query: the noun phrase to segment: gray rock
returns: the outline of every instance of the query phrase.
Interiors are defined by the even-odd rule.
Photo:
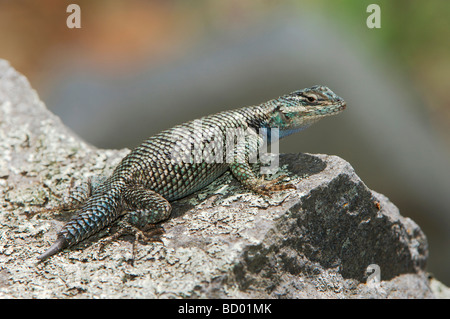
[[[165,231],[161,243],[140,244],[135,262],[131,264],[132,239],[126,237],[106,247],[103,253],[99,253],[98,240],[114,230],[114,226],[98,235],[39,264],[35,258],[53,242],[58,230],[69,217],[59,213],[39,213],[28,219],[26,211],[56,205],[73,180],[77,182],[96,175],[108,174],[129,150],[101,150],[84,143],[65,127],[58,118],[47,110],[25,78],[12,69],[7,62],[0,61],[0,216],[0,298],[181,298],[187,297],[216,298],[434,298],[425,268],[428,252],[426,237],[416,223],[400,215],[398,209],[384,196],[368,189],[347,162],[335,156],[304,154],[286,154],[280,156],[280,174],[287,174],[298,189],[279,193],[263,198],[244,189],[227,173],[206,188],[173,204],[173,216],[163,224]],[[439,292],[449,289],[440,284]]]

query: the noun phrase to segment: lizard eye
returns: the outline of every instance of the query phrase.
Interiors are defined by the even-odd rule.
[[[309,103],[310,102],[315,102],[317,100],[317,96],[313,95],[310,95],[306,96],[306,97]]]

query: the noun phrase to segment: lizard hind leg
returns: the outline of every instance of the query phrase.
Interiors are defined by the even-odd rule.
[[[100,253],[104,250],[105,246],[123,236],[129,235],[133,235],[134,239],[132,249],[132,265],[137,255],[137,244],[140,240],[146,242],[162,242],[159,236],[163,234],[164,230],[160,227],[153,224],[148,224],[144,231],[124,220],[120,220],[118,223],[118,230],[112,235],[104,239],[100,242],[99,253]]]
[[[133,250],[133,256],[132,260],[134,261],[137,254],[137,244],[140,240],[144,242],[162,242],[159,236],[164,233],[162,228],[155,225],[159,222],[168,218],[171,212],[171,207],[168,201],[156,192],[141,187],[133,186],[124,191],[123,197],[125,210],[122,218],[118,223],[119,228],[117,232],[104,240],[99,250],[102,251],[105,245],[115,240],[124,235],[134,235]]]

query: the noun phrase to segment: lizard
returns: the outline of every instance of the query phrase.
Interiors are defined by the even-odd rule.
[[[133,251],[138,240],[152,240],[142,232],[154,228],[156,224],[169,218],[171,211],[170,202],[179,199],[202,189],[228,170],[244,187],[261,195],[268,195],[272,192],[296,188],[292,183],[283,183],[286,175],[267,181],[254,172],[251,161],[258,163],[254,153],[263,145],[305,129],[315,122],[327,116],[339,113],[346,108],[346,102],[325,86],[318,85],[292,92],[258,105],[244,107],[211,115],[173,127],[149,138],[125,156],[109,177],[91,179],[77,187],[70,194],[60,205],[49,210],[72,210],[76,213],[60,230],[54,243],[38,257],[39,262],[77,244],[119,220],[120,228],[110,239],[115,239],[127,232],[135,235]],[[242,132],[229,140],[224,138],[228,130]],[[269,134],[274,128],[279,134]],[[267,134],[259,134],[261,130]]]

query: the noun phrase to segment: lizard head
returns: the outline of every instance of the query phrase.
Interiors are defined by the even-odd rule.
[[[339,113],[346,108],[346,104],[344,100],[338,96],[326,86],[321,86],[317,85],[310,88],[295,91],[289,94],[282,96],[277,99],[272,101],[275,106],[269,117],[268,126],[272,128],[279,128],[283,136],[288,135],[301,130],[309,126],[320,119],[324,117]]]

